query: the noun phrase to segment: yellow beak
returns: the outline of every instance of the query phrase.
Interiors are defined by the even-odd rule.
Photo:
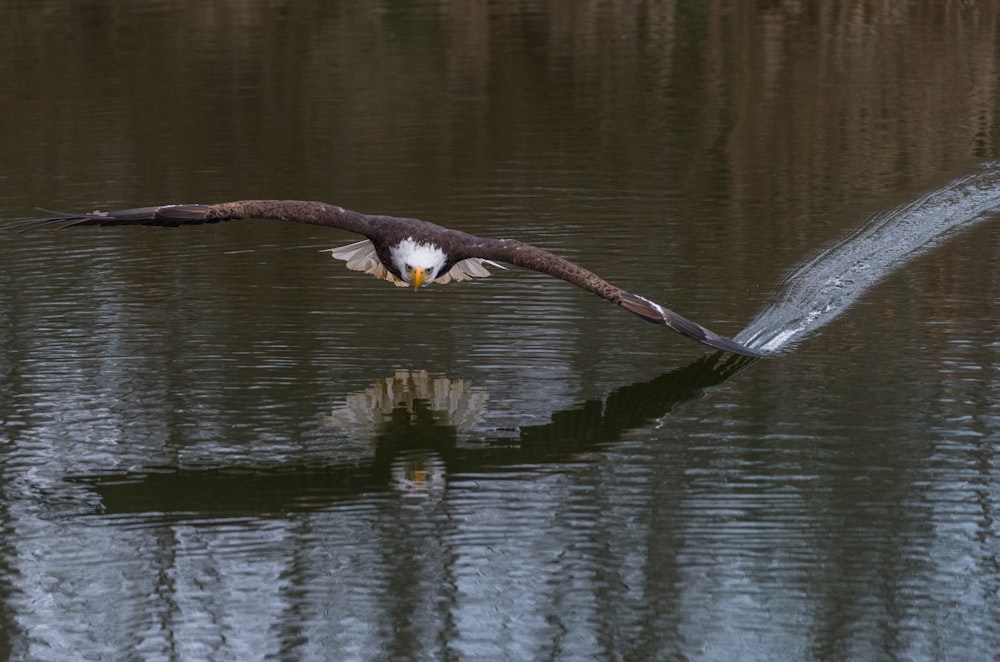
[[[418,267],[413,270],[411,277],[411,281],[414,287],[414,291],[417,292],[420,286],[427,281],[427,277],[423,268]]]

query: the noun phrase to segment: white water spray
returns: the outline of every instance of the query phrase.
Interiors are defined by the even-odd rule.
[[[869,289],[915,256],[946,238],[951,231],[991,217],[1000,207],[1000,163],[987,163],[974,173],[956,180],[913,201],[875,215],[855,231],[802,264],[785,278],[783,288],[776,297],[735,339],[751,348],[771,352],[784,348],[833,320]]]

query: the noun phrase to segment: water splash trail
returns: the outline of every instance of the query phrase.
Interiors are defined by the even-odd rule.
[[[915,256],[941,241],[951,231],[990,218],[1000,205],[1000,163],[986,163],[973,173],[955,180],[945,186],[886,212],[877,213],[855,231],[802,264],[784,279],[784,287],[775,298],[735,339],[752,348],[768,352],[778,351],[833,320],[869,289]]]

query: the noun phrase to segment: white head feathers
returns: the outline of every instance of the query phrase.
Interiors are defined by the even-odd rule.
[[[409,282],[415,269],[422,269],[428,282],[433,281],[443,267],[447,259],[445,253],[438,247],[428,244],[417,242],[410,236],[391,249],[392,258],[397,269],[404,279]]]

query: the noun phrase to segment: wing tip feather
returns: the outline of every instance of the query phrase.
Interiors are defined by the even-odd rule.
[[[650,322],[667,326],[676,332],[690,339],[710,347],[731,353],[756,358],[765,358],[766,353],[746,346],[730,338],[722,336],[644,297],[624,291],[619,304],[628,311]]]

